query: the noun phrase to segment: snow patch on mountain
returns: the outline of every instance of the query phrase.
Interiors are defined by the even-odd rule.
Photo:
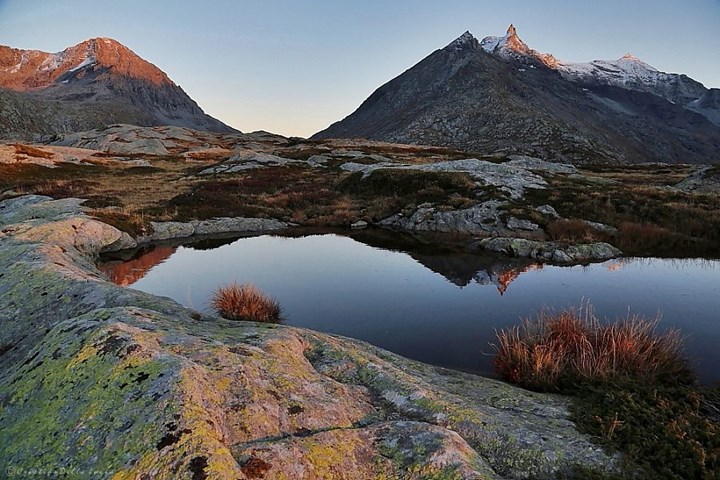
[[[27,63],[28,57],[28,52],[23,52],[20,60],[10,71],[10,73],[16,73],[20,71],[23,66]]]
[[[486,52],[491,53],[495,52],[498,48],[506,42],[506,37],[489,36],[484,38],[481,42],[481,46]]]
[[[663,80],[668,80],[672,75],[660,71],[630,54],[627,54],[621,58],[613,61],[599,60],[581,63],[570,63],[558,62],[557,69],[563,75],[572,79],[578,78],[583,79],[593,78],[597,80],[603,80],[607,83],[620,86],[626,86],[635,82],[641,82],[647,85],[654,85]]]
[[[57,69],[62,64],[64,60],[64,56],[63,52],[59,52],[61,53],[57,53],[49,55],[47,57],[42,63],[39,67],[39,71],[53,71]]]
[[[95,57],[88,55],[80,64],[73,68],[68,70],[68,72],[74,72],[83,68],[87,66],[96,64],[97,62],[95,58]]]

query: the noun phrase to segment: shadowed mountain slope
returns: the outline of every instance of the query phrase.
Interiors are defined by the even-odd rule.
[[[505,37],[489,37],[480,42],[467,32],[444,48],[434,52],[412,68],[379,88],[352,115],[316,134],[315,138],[359,137],[394,142],[446,146],[485,153],[516,153],[537,156],[552,160],[577,162],[600,161],[627,163],[654,161],[674,163],[707,163],[720,161],[720,128],[703,115],[654,93],[632,89],[632,82],[622,85],[608,81],[589,82],[560,69],[563,64],[550,55],[540,54],[524,45],[512,26]],[[674,90],[677,95],[693,96],[696,82]]]

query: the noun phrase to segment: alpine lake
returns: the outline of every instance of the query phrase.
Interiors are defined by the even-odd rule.
[[[361,231],[292,231],[287,233],[237,238],[207,239],[184,245],[160,244],[102,258],[99,267],[113,282],[157,295],[170,297],[187,307],[210,314],[210,296],[220,286],[233,282],[254,284],[282,304],[284,324],[355,338],[413,359],[443,367],[492,376],[496,330],[515,325],[545,309],[556,311],[591,304],[596,316],[609,321],[636,314],[651,318],[660,317],[658,329],[678,328],[685,338],[685,354],[704,384],[720,381],[720,261],[707,259],[621,258],[601,263],[564,267],[478,253],[437,243],[426,238],[370,229]]]

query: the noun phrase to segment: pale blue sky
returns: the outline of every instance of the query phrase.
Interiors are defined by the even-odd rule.
[[[243,131],[266,130],[287,135],[308,136],[351,113],[372,91],[469,29],[477,37],[503,34],[509,23],[514,23],[521,38],[533,48],[569,62],[618,58],[630,52],[662,71],[686,73],[709,87],[720,87],[720,0],[602,0],[589,5],[575,0],[489,2],[476,0],[413,1],[351,0],[221,0],[197,2],[181,0],[0,0],[0,45],[55,52],[95,36],[113,37],[162,69],[210,114]]]

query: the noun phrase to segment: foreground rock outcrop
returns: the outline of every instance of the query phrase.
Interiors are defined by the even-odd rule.
[[[419,364],[358,341],[291,327],[232,322],[194,312],[166,299],[113,285],[104,279],[93,263],[94,257],[123,236],[116,229],[82,215],[78,202],[59,203],[43,197],[26,197],[0,202],[0,432],[0,469],[22,478],[34,471],[74,472],[97,478],[129,479],[348,478],[423,478],[451,472],[459,478],[553,478],[579,464],[603,468],[614,461],[573,427],[563,397],[531,393],[493,380]]]

